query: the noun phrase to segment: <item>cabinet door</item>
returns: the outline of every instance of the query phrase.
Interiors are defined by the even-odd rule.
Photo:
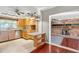
[[[74,39],[73,43],[74,41],[74,43],[73,47],[78,50],[78,45],[79,43],[78,42],[79,40],[75,39]]]
[[[26,31],[22,31],[21,34],[21,35],[24,39],[25,37],[26,39],[27,33]]]
[[[61,45],[64,46],[66,46],[67,48],[68,44],[68,38],[64,38]]]
[[[79,50],[79,40],[77,39],[68,38],[64,38],[62,44],[61,45],[71,48]]]
[[[79,39],[77,43],[78,48],[77,48],[79,51]]]
[[[25,20],[23,19],[19,19],[17,22],[17,24],[19,28],[20,29],[24,29],[25,25]]]
[[[72,43],[73,43],[72,46],[74,47],[71,47],[78,50],[78,42],[79,40],[75,39],[71,39],[73,40]]]
[[[78,44],[79,40],[70,38],[69,40],[68,38],[68,47],[75,49],[79,50],[78,49],[78,46],[79,42]]]
[[[73,41],[74,40],[70,38],[66,41],[68,41],[68,43],[67,47],[72,48],[73,48],[73,43],[74,45]]]
[[[0,34],[0,42],[8,40],[8,32],[6,31],[1,31]]]
[[[20,38],[21,38],[21,34],[20,31],[16,31],[15,33],[17,33],[15,35],[17,39]]]
[[[15,31],[9,31],[9,40],[16,39],[16,35]]]

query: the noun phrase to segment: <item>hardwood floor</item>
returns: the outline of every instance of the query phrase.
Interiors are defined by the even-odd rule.
[[[67,49],[60,48],[56,46],[50,45],[45,43],[45,44],[36,49],[37,50],[32,51],[32,53],[50,53],[49,50],[49,46],[51,46],[51,53],[75,53],[73,51],[65,50]]]
[[[18,39],[15,40],[2,43],[0,43],[0,53],[30,53],[30,50],[31,52],[34,47],[34,42],[31,40],[26,40],[22,38]]]
[[[49,44],[46,44],[45,42],[45,44],[39,47],[33,51],[31,52],[34,53],[49,53]]]

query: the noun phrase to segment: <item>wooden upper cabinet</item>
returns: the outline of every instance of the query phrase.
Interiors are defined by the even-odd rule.
[[[18,19],[17,23],[19,28],[19,29],[24,30],[28,32],[33,32],[37,31],[37,25],[38,27],[37,22],[37,20],[33,18],[27,18],[23,19]]]
[[[79,22],[79,18],[74,18],[72,19],[65,19],[62,21],[66,24],[78,24]]]
[[[36,19],[26,18],[25,23],[25,25],[36,25]]]
[[[18,19],[17,24],[20,26],[31,25],[36,25],[37,21],[34,19],[27,18],[25,19]]]
[[[30,22],[30,18],[26,18],[25,21],[25,25],[28,25]]]
[[[23,29],[25,25],[25,19],[18,19],[17,24],[20,29]]]

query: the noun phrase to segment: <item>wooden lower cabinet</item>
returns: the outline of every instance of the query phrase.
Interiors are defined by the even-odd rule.
[[[62,44],[60,45],[65,46],[71,48],[78,50],[79,50],[79,40],[78,39],[68,38],[64,38]]]
[[[8,34],[6,33],[9,33],[5,31],[1,31],[0,34],[0,42],[7,41],[8,39]]]
[[[22,38],[26,38],[27,32],[26,31],[22,31],[21,34]]]
[[[8,33],[9,39],[7,40],[12,40],[16,39],[16,32],[14,31],[8,31]]]
[[[61,44],[63,46],[68,46],[68,38],[64,38]]]
[[[11,30],[9,31],[1,31],[0,34],[0,42],[8,41],[11,40],[16,39],[16,31],[15,30]]]
[[[23,38],[27,40],[33,40],[34,42],[34,46],[37,47],[46,42],[46,34],[44,33],[36,34],[32,33],[22,32],[22,38]]]

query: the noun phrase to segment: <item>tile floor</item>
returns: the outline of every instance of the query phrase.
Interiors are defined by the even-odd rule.
[[[31,40],[19,39],[11,41],[9,41],[4,43],[0,43],[0,53],[26,53],[31,52],[34,47],[34,42]]]

